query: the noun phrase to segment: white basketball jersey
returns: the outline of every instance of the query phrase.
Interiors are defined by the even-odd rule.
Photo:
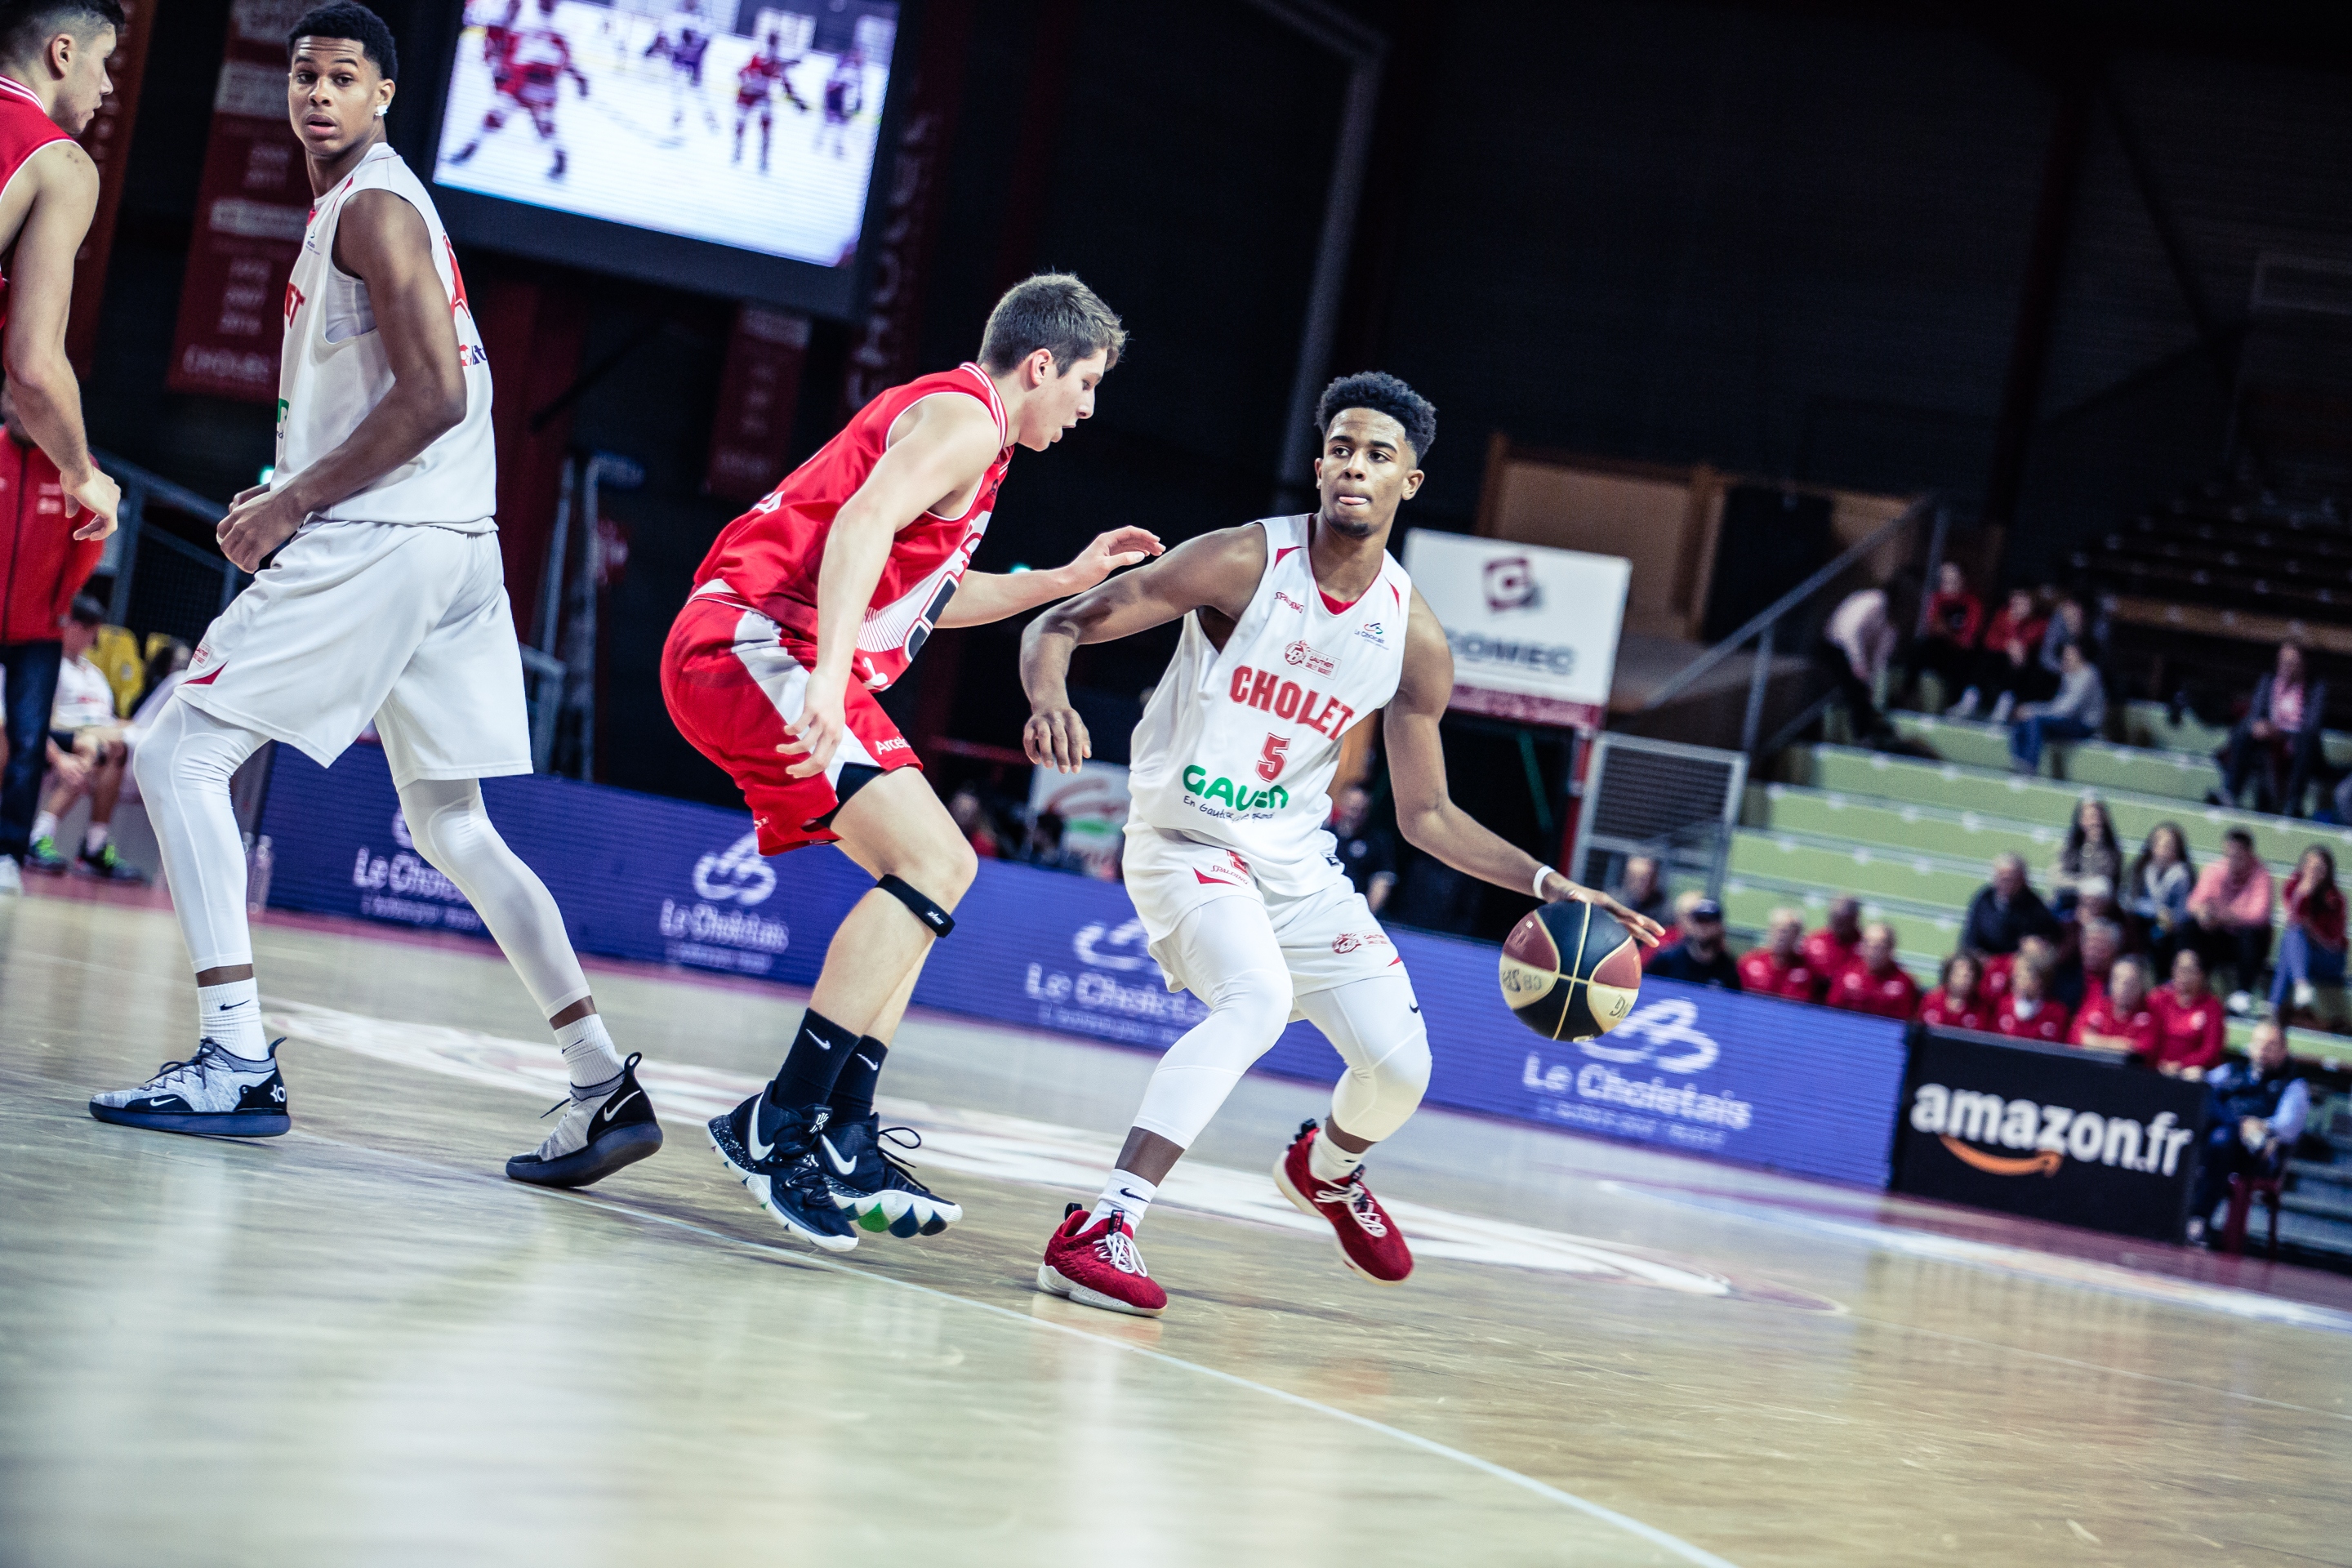
[[[1186,616],[1178,649],[1132,737],[1129,829],[1160,829],[1227,847],[1245,859],[1262,889],[1287,896],[1311,891],[1335,874],[1328,793],[1345,731],[1391,700],[1399,685],[1412,586],[1402,565],[1385,554],[1380,576],[1354,604],[1336,608],[1319,593],[1309,561],[1310,515],[1261,521],[1267,541],[1267,565],[1253,597],[1222,651],[1212,645],[1195,613]]]
[[[450,300],[467,400],[464,418],[410,461],[320,513],[316,518],[490,528],[496,507],[496,469],[491,419],[492,385],[485,352],[446,230],[423,184],[388,143],[380,143],[313,206],[287,289],[274,483],[281,485],[342,443],[393,387],[394,380],[363,281],[337,268],[331,259],[338,219],[351,195],[362,190],[387,190],[416,208],[428,229],[436,272]]]

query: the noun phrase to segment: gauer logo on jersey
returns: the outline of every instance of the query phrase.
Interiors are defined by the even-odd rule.
[[[1279,785],[1258,788],[1244,781],[1239,784],[1221,776],[1213,776],[1198,763],[1185,767],[1182,776],[1183,788],[1199,803],[1221,803],[1237,812],[1285,808],[1291,799],[1287,791]]]
[[[1255,670],[1244,664],[1235,668],[1228,690],[1231,700],[1270,712],[1283,720],[1295,720],[1335,740],[1344,731],[1356,710],[1271,671]]]

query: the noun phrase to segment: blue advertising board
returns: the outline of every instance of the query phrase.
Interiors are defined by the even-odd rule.
[[[1502,1003],[1492,945],[1406,931],[1391,932],[1423,1005],[1434,1058],[1430,1103],[1883,1187],[1905,1064],[1904,1026],[1886,1020],[1650,979],[1629,1019],[1600,1041],[1554,1044],[1525,1029]],[[835,925],[871,882],[845,858],[827,847],[762,859],[744,813],[555,778],[527,776],[484,781],[488,807],[508,842],[549,884],[580,952],[810,985]],[[1168,990],[1121,885],[1013,864],[983,862],[951,938],[936,945],[913,999],[940,1011],[1158,1049],[1173,1042],[1206,1012],[1190,994]],[[273,906],[486,935],[462,895],[413,850],[381,751],[362,744],[326,771],[286,747],[278,748],[261,830],[273,839]],[[1314,1079],[1335,1078],[1339,1058],[1317,1031],[1295,1023],[1260,1064],[1262,1070]]]

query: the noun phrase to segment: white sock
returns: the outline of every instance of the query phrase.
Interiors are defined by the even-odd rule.
[[[265,1038],[258,1005],[257,981],[251,978],[198,988],[199,1033],[232,1055],[249,1061],[266,1060],[271,1055]]]
[[[109,825],[93,823],[86,829],[83,849],[84,855],[95,855],[106,845],[110,835]]]
[[[593,1013],[556,1029],[555,1036],[566,1063],[570,1084],[576,1089],[599,1088],[620,1076],[624,1064],[599,1014]]]
[[[53,837],[58,826],[58,818],[56,813],[43,809],[37,812],[33,823],[29,837],[37,841],[45,837]]]
[[[1156,1184],[1124,1170],[1115,1169],[1101,1194],[1091,1218],[1099,1219],[1117,1212],[1124,1212],[1131,1228],[1139,1226],[1157,1190]]]
[[[1343,1181],[1361,1164],[1365,1155],[1343,1151],[1331,1138],[1328,1125],[1319,1131],[1309,1146],[1309,1172],[1317,1180],[1330,1182]]]

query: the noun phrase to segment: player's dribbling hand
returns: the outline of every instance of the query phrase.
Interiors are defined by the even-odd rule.
[[[806,688],[800,718],[784,724],[788,739],[775,747],[779,752],[803,753],[785,770],[790,777],[807,778],[823,773],[829,764],[845,732],[844,693],[812,678]]]
[[[121,490],[116,481],[93,467],[88,479],[64,490],[68,519],[79,510],[92,513],[89,520],[74,530],[73,536],[78,541],[105,540],[116,528]]]
[[[1090,738],[1082,719],[1067,705],[1037,710],[1028,721],[1024,731],[1024,751],[1033,764],[1054,767],[1058,773],[1076,773],[1091,752]]]
[[[1546,901],[1577,900],[1589,903],[1605,911],[1625,927],[1643,946],[1658,946],[1664,931],[1658,922],[1632,910],[1606,893],[1573,882],[1555,870],[1547,880],[1545,887]]]
[[[1099,534],[1066,568],[1074,593],[1097,584],[1116,571],[1164,552],[1165,547],[1155,534],[1140,527],[1124,527]]]
[[[216,537],[226,556],[246,573],[258,572],[260,563],[296,534],[309,513],[289,489],[260,490],[247,489],[231,508],[216,529]]]

